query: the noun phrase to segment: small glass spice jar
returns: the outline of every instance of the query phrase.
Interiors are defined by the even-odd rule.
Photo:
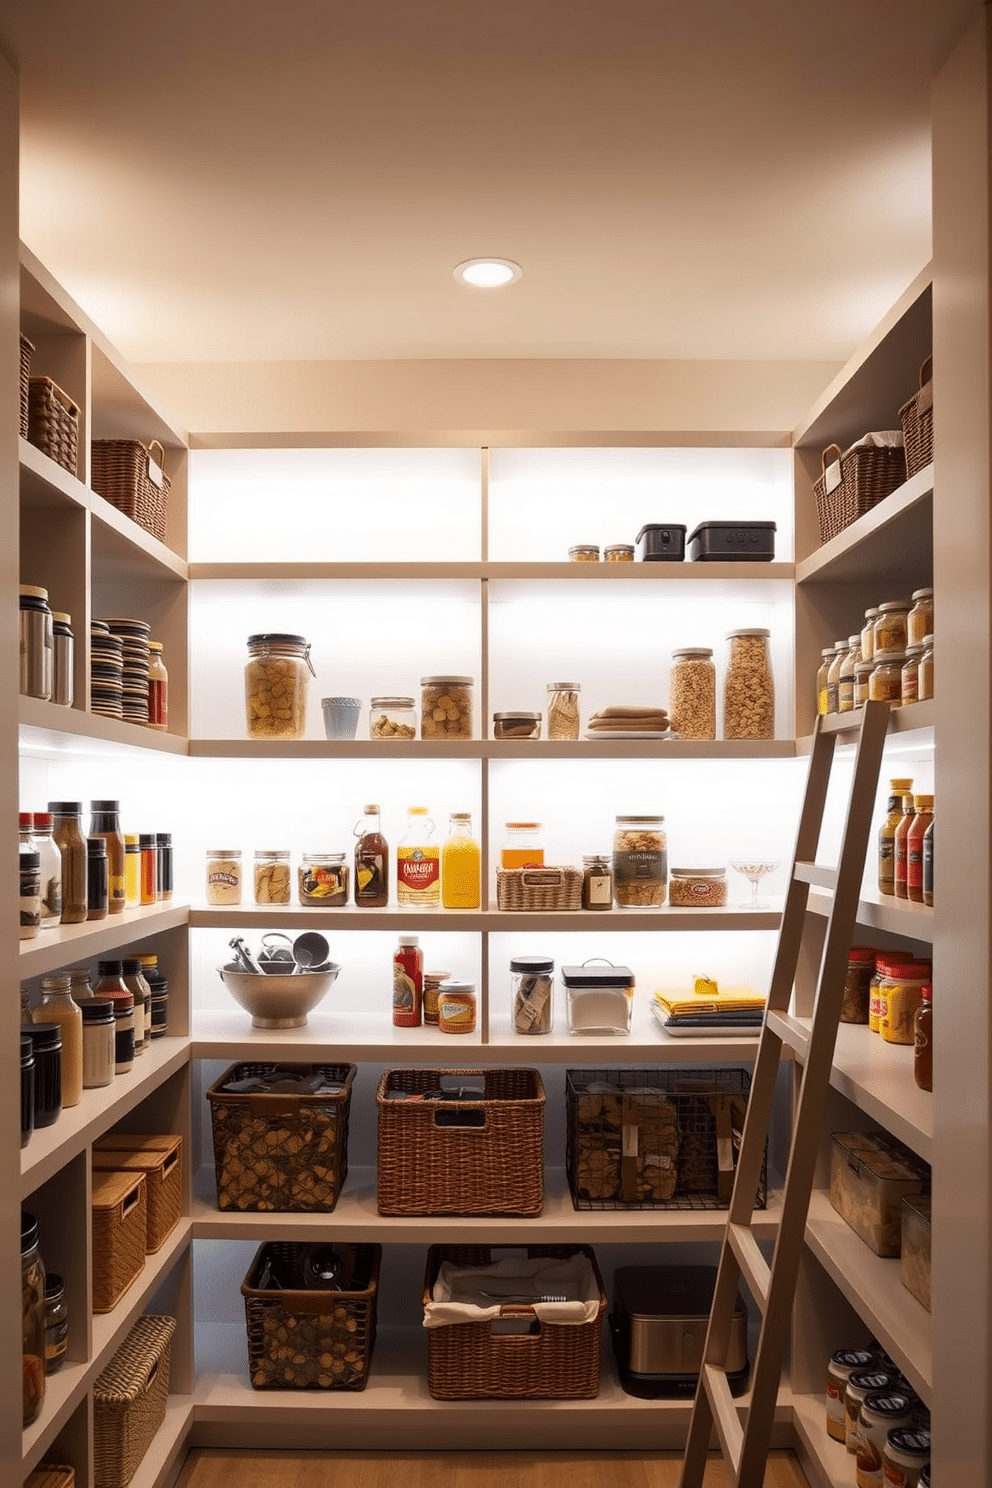
[[[862,659],[866,661],[872,661],[874,654],[874,627],[878,617],[878,606],[866,608],[860,639]]]
[[[206,899],[208,904],[219,905],[234,905],[242,903],[242,854],[239,848],[209,849],[206,854]]]
[[[834,714],[840,712],[840,679],[841,667],[847,648],[844,640],[840,640],[835,643],[830,660],[827,673],[828,714]]]
[[[425,971],[423,977],[423,1021],[425,1025],[437,1026],[439,1019],[439,1010],[438,1001],[441,984],[449,979],[450,973],[446,971],[436,972],[429,972]]]
[[[860,634],[848,637],[848,647],[841,657],[838,686],[838,713],[852,712],[854,705],[855,679],[856,665],[861,660],[860,645]]]
[[[256,904],[290,904],[290,851],[286,849],[261,849],[254,852],[254,899]]]
[[[259,633],[248,637],[249,658],[245,668],[246,723],[249,738],[276,738],[297,739],[305,737],[309,678],[316,675],[310,660],[310,645],[303,636],[283,633]]]
[[[580,712],[579,705],[580,683],[564,681],[547,684],[547,738],[552,741],[575,740],[579,739],[580,721]]]
[[[304,852],[298,871],[298,896],[300,904],[315,907],[331,907],[347,905],[349,896],[350,872],[345,853]]]
[[[569,560],[573,562],[598,562],[600,558],[600,549],[598,545],[584,544],[578,544],[569,547],[568,552]]]
[[[925,638],[934,633],[934,591],[932,587],[914,590],[911,596],[912,604],[907,617],[907,647],[923,643]]]
[[[438,1027],[441,1032],[455,1034],[474,1033],[477,1023],[477,1006],[475,986],[470,982],[447,978],[438,989]]]
[[[869,699],[873,701],[887,701],[893,709],[902,705],[902,669],[906,658],[904,651],[888,651],[876,649],[872,670],[869,680]]]
[[[605,547],[603,551],[604,561],[608,563],[616,563],[633,562],[635,557],[635,547],[631,544],[614,544]]]
[[[159,854],[157,833],[139,833],[139,845],[141,856],[141,872],[139,904],[144,906],[156,903],[159,896]]]
[[[525,1035],[549,1034],[553,1028],[553,989],[555,964],[553,959],[542,956],[522,956],[511,958],[509,963],[512,1005],[512,1025],[515,1033]]]
[[[612,860],[608,853],[583,855],[582,909],[601,912],[611,910],[613,906],[614,886]]]
[[[417,735],[417,716],[414,698],[407,696],[373,696],[370,703],[369,722],[369,735],[371,739],[415,739]]]
[[[922,645],[912,645],[907,648],[905,660],[901,670],[900,689],[902,706],[918,702],[919,661],[923,651]]]
[[[63,1365],[67,1356],[69,1317],[65,1296],[65,1286],[63,1277],[54,1272],[48,1272],[45,1281],[45,1374],[50,1375],[56,1373]]]
[[[904,601],[891,601],[878,605],[879,612],[874,624],[873,643],[873,653],[876,657],[881,652],[904,652],[907,644],[907,620],[911,605]]]
[[[855,665],[854,684],[854,708],[862,707],[870,698],[870,678],[874,668],[874,661],[862,659]]]
[[[821,649],[821,661],[817,673],[815,688],[817,713],[821,716],[826,716],[828,712],[828,679],[829,667],[834,655],[834,647],[829,647]]]

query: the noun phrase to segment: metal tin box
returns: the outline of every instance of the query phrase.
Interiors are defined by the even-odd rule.
[[[771,561],[774,557],[774,538],[776,523],[768,521],[746,522],[711,521],[699,524],[690,535],[688,541],[688,557],[690,561]]]
[[[656,524],[644,524],[637,536],[636,542],[643,545],[641,555],[643,561],[682,561],[685,553],[686,526],[678,524]]]
[[[702,1265],[626,1266],[615,1271],[611,1331],[618,1371],[625,1391],[643,1397],[692,1395],[697,1384],[716,1279],[716,1268]],[[726,1370],[733,1395],[744,1391],[749,1375],[746,1308],[738,1291],[732,1324]]]

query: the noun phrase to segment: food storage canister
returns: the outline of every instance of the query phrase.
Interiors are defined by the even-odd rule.
[[[744,628],[728,632],[729,651],[724,684],[723,735],[726,740],[770,739],[774,737],[775,698],[773,677],[769,651],[769,630],[760,628]]]
[[[569,547],[568,552],[569,560],[573,562],[598,562],[600,558],[600,550],[598,545],[584,544],[578,544]]]
[[[926,636],[918,663],[918,702],[934,698],[934,636]]]
[[[667,891],[667,836],[664,826],[664,817],[659,815],[616,816],[613,849],[614,895],[618,907],[657,907],[665,902]]]
[[[300,904],[316,907],[335,907],[347,904],[349,895],[350,873],[345,853],[304,852],[298,872],[298,895]]]
[[[533,740],[541,738],[542,716],[541,712],[505,711],[493,713],[493,738],[497,740],[514,739],[528,739]]]
[[[249,658],[245,670],[246,718],[249,737],[265,739],[277,738],[298,739],[305,737],[309,678],[316,675],[310,660],[310,645],[304,637],[294,634],[269,632],[251,635],[248,639]]]
[[[682,739],[704,741],[714,740],[716,736],[716,671],[710,647],[681,648],[672,652],[669,711],[671,728]]]
[[[634,983],[634,975],[629,967],[610,963],[593,964],[587,963],[580,965],[566,965],[561,968],[561,980],[566,992],[568,1025],[570,1033],[577,1036],[607,1036],[628,1035],[630,1030]]]
[[[547,736],[549,740],[578,740],[580,725],[579,698],[580,694],[580,684],[576,682],[551,682],[547,686]]]
[[[725,869],[720,867],[705,867],[701,868],[671,867],[669,876],[668,897],[672,907],[693,908],[710,908],[724,906],[727,901],[727,886]]]
[[[115,1074],[115,1025],[114,1006],[111,1000],[89,996],[80,1005],[82,1024],[82,1082],[84,1088],[98,1088],[111,1084]]]
[[[417,738],[417,717],[414,697],[382,695],[371,697],[369,720],[369,735],[371,739],[390,739],[403,740]]]
[[[925,638],[934,633],[934,591],[932,587],[914,590],[911,596],[912,604],[907,617],[907,646],[922,644]]]
[[[876,649],[871,674],[869,678],[869,699],[873,701],[887,701],[893,709],[902,705],[902,669],[906,659],[904,651],[889,651]]]
[[[555,964],[553,959],[541,956],[520,956],[511,958],[509,963],[512,1007],[512,1025],[515,1033],[525,1035],[549,1034],[553,1028],[553,984]]]
[[[907,601],[889,601],[878,605],[879,613],[874,624],[873,646],[876,657],[879,652],[905,651],[907,640],[907,621],[911,605]]]
[[[53,617],[48,600],[48,590],[37,586],[21,585],[19,589],[20,673],[20,694],[47,701],[51,699],[53,682]]]
[[[510,821],[505,823],[500,865],[504,869],[544,866],[544,849],[541,837],[541,823],[537,821]]]
[[[53,651],[52,702],[64,706],[72,706],[74,699],[74,637],[71,627],[71,616],[64,612],[53,612]]]
[[[633,544],[614,544],[604,548],[603,552],[604,562],[613,563],[634,562],[635,548]]]
[[[641,556],[643,561],[683,561],[685,554],[686,526],[681,524],[651,523],[642,526],[634,542],[643,545]]]
[[[61,1098],[62,1028],[56,1023],[32,1023],[21,1025],[21,1035],[27,1035],[32,1039],[35,1071],[34,1090],[34,1128],[37,1130],[55,1123],[62,1110]]]
[[[41,1411],[45,1396],[45,1272],[39,1249],[39,1229],[37,1219],[23,1210],[21,1216],[22,1339],[23,1364],[23,1425],[27,1426],[37,1418]]]
[[[421,677],[421,738],[425,740],[436,739],[471,739],[473,735],[473,696],[474,678],[463,675],[437,675]]]
[[[290,900],[290,851],[286,849],[258,849],[254,855],[254,896],[256,904],[288,904]]]
[[[242,854],[240,848],[206,850],[206,899],[210,905],[240,905],[242,893]]]

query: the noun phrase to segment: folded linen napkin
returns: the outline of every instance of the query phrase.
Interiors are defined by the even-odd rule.
[[[550,1323],[572,1325],[585,1324],[595,1320],[600,1310],[600,1295],[594,1272],[587,1256],[581,1254],[565,1259],[533,1258],[510,1258],[484,1266],[462,1266],[443,1261],[432,1290],[432,1299],[425,1304],[424,1328],[491,1320],[501,1316],[501,1303],[491,1298],[501,1294],[513,1299],[507,1306],[531,1306],[539,1319]],[[539,1301],[535,1299],[551,1295],[567,1297],[566,1301]],[[519,1300],[534,1297],[533,1302]]]

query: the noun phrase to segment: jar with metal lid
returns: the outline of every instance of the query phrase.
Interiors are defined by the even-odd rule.
[[[286,849],[258,849],[254,855],[254,898],[256,904],[290,904],[290,851]]]
[[[66,1360],[69,1322],[69,1315],[65,1297],[65,1286],[63,1277],[54,1272],[48,1272],[45,1283],[45,1374],[50,1375],[59,1371]]]
[[[834,655],[834,649],[832,646],[821,649],[821,662],[817,672],[815,688],[817,714],[825,717],[829,711],[828,684],[829,667]]]
[[[892,709],[901,706],[902,669],[905,662],[905,653],[901,651],[887,651],[876,648],[872,670],[869,680],[869,699],[873,701],[887,701]]]
[[[866,661],[872,661],[874,653],[874,626],[878,616],[878,607],[873,606],[866,609],[860,639],[862,658]]]
[[[633,562],[635,555],[635,546],[631,544],[615,544],[604,547],[603,554],[604,561],[609,563],[626,562]]]
[[[22,1346],[23,1360],[23,1425],[27,1426],[37,1419],[45,1399],[45,1270],[39,1250],[39,1229],[37,1220],[22,1209],[21,1217]]]
[[[20,1131],[20,1147],[26,1147],[34,1131],[34,1109],[35,1095],[34,1091],[35,1069],[33,1042],[29,1034],[21,1031],[20,1038],[20,1108],[21,1112]]]
[[[911,603],[904,601],[890,601],[878,605],[879,613],[874,623],[873,640],[874,656],[881,652],[904,652],[907,644],[907,622]]]
[[[924,638],[918,664],[917,700],[922,701],[932,699],[934,695],[934,637],[930,635]]]
[[[457,675],[439,675],[421,677],[421,736],[422,740],[439,739],[471,739],[473,735],[473,696],[474,680],[471,676]]]
[[[758,628],[745,628],[728,632],[729,652],[724,682],[723,717],[723,735],[726,740],[774,739],[775,695],[769,651],[770,630]]]
[[[839,712],[841,664],[847,649],[846,643],[842,640],[838,640],[834,645],[827,672],[827,710],[830,715]]]
[[[40,854],[36,848],[20,847],[19,852],[19,938],[23,940],[37,937],[40,932],[41,920],[41,877]]]
[[[493,713],[493,738],[497,740],[514,739],[524,739],[537,740],[541,739],[542,717],[541,712],[527,712],[516,710]]]
[[[441,984],[449,979],[450,973],[446,971],[436,972],[429,972],[425,971],[423,975],[423,1021],[425,1025],[437,1026],[439,1019],[439,1010],[438,1001]]]
[[[860,634],[848,637],[848,647],[841,658],[838,687],[838,713],[844,713],[854,709],[855,676],[856,667],[861,658],[860,647]]]
[[[922,645],[910,645],[907,649],[905,660],[902,667],[900,687],[901,697],[901,706],[918,702],[918,689],[919,661],[923,651]]]
[[[911,596],[912,604],[907,617],[907,646],[922,644],[926,636],[934,634],[934,591],[932,587],[915,590]]]
[[[840,1442],[845,1442],[844,1399],[846,1384],[852,1372],[869,1368],[875,1360],[869,1349],[843,1349],[834,1352],[828,1363],[826,1389],[826,1427],[828,1436]]]
[[[34,1129],[40,1129],[54,1124],[61,1113],[61,1084],[62,1038],[61,1027],[56,1023],[32,1024],[22,1025],[21,1032],[32,1039],[34,1062]]]
[[[52,612],[53,634],[52,687],[51,701],[62,706],[72,706],[74,699],[74,637],[71,627],[71,615],[64,612]]]
[[[600,558],[600,549],[598,545],[584,544],[578,544],[569,547],[568,552],[569,560],[573,562],[598,562]]]
[[[929,1465],[931,1449],[931,1434],[926,1428],[911,1425],[892,1429],[888,1432],[883,1452],[882,1480],[887,1488],[923,1488],[924,1483],[929,1483]]]
[[[613,870],[611,855],[603,854],[583,855],[583,878],[581,904],[583,909],[596,912],[609,911],[613,908],[614,890]]]
[[[541,823],[537,821],[509,821],[504,824],[504,837],[501,849],[500,865],[504,870],[527,867],[539,867],[544,865],[544,848],[541,839]]]
[[[668,897],[671,907],[692,908],[712,908],[724,906],[727,901],[727,886],[725,869],[716,867],[691,868],[681,867],[671,867],[669,875]]]
[[[659,815],[616,816],[613,849],[614,895],[618,907],[657,907],[665,903],[667,892],[667,836],[664,826],[664,817]]]
[[[882,1470],[884,1450],[888,1433],[893,1430],[911,1425],[916,1398],[911,1394],[897,1388],[869,1392],[861,1402],[856,1449],[856,1465],[855,1480],[859,1488],[882,1488],[883,1482]]]
[[[555,964],[552,958],[540,956],[522,956],[511,958],[509,963],[511,986],[513,1028],[515,1033],[525,1035],[550,1034],[553,1028],[553,987]]]
[[[471,982],[448,978],[438,987],[438,1027],[441,1032],[455,1034],[467,1034],[475,1031],[477,1022],[476,988]]]
[[[240,848],[206,850],[206,899],[208,904],[219,905],[236,905],[241,903],[242,893],[242,853]]]
[[[871,1032],[879,1033],[884,1004],[880,989],[883,977],[889,974],[890,966],[899,965],[898,954],[885,951],[877,953],[875,967],[869,987],[869,1014],[868,1025]]]
[[[854,1371],[849,1375],[845,1389],[845,1443],[847,1451],[853,1455],[857,1449],[858,1433],[861,1405],[868,1394],[874,1391],[896,1390],[902,1382],[898,1372],[879,1367],[875,1364],[864,1370]]]
[[[381,695],[371,697],[369,719],[369,735],[371,739],[395,739],[400,740],[415,739],[417,735],[417,716],[414,697]]]
[[[99,1088],[111,1084],[115,1073],[115,1021],[114,1004],[111,999],[92,997],[80,1004],[82,1023],[82,1051],[83,1069],[82,1082],[84,1088]]]
[[[865,945],[854,945],[849,950],[844,989],[839,1022],[868,1025],[871,983],[876,964],[876,953],[873,947]]]
[[[30,585],[21,585],[19,589],[20,673],[20,694],[47,701],[51,699],[53,684],[53,616],[49,605],[47,589]]]
[[[274,738],[299,739],[305,737],[309,678],[316,675],[310,660],[310,645],[303,636],[283,633],[259,633],[248,637],[249,658],[245,670],[246,717],[248,734],[250,738],[270,739]]]
[[[922,987],[931,982],[932,966],[930,962],[905,961],[890,963],[879,984],[880,1013],[879,1032],[885,1042],[913,1046],[915,1037],[915,1017],[922,1000]]]
[[[682,739],[701,741],[715,740],[716,734],[716,671],[711,648],[681,648],[672,652],[669,711],[671,728]]]
[[[862,659],[855,664],[854,679],[854,708],[863,707],[870,697],[870,680],[874,667],[874,661]]]
[[[350,889],[350,872],[345,853],[330,853],[304,852],[298,871],[298,895],[300,904],[317,907],[334,907],[348,904]]]
[[[550,741],[578,740],[580,731],[580,711],[579,707],[580,683],[567,681],[547,683],[547,736]]]

